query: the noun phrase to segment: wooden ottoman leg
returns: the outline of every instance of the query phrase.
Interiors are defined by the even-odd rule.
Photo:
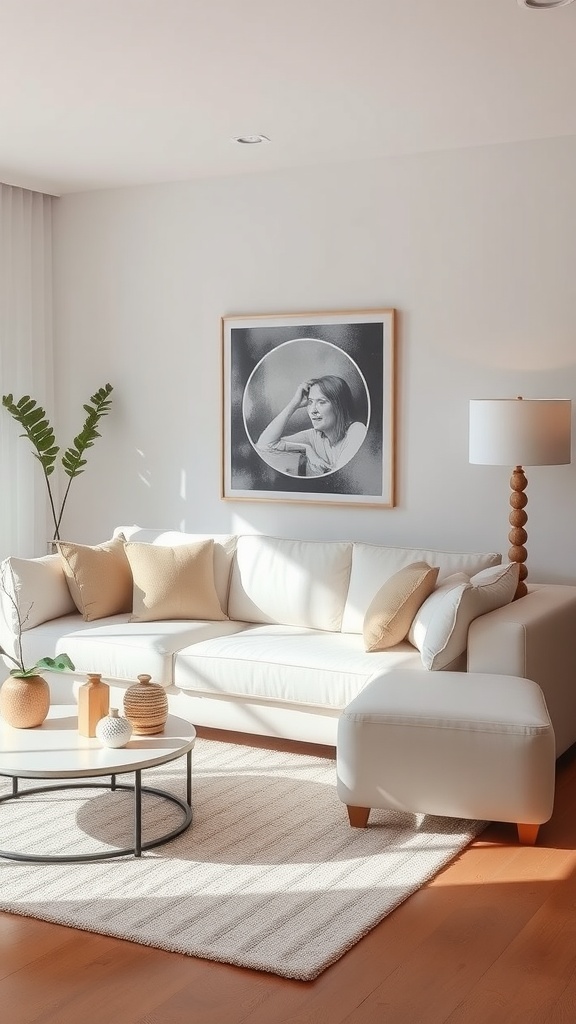
[[[539,829],[539,824],[524,824],[518,823],[517,827],[519,843],[523,845],[535,845]]]
[[[370,808],[351,806],[347,804],[347,808],[350,824],[353,827],[363,828],[367,826],[369,816],[370,812]]]

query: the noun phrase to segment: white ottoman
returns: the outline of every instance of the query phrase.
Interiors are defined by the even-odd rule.
[[[516,822],[521,843],[534,844],[539,826],[552,815],[555,781],[555,737],[541,689],[534,681],[511,676],[460,672],[432,672],[413,670],[399,670],[374,676],[361,693],[346,707],[338,723],[337,752],[337,792],[347,807],[352,826],[365,827],[371,807],[472,819]]]

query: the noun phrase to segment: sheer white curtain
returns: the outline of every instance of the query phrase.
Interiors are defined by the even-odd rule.
[[[15,400],[28,393],[46,409],[50,421],[54,424],[53,403],[52,301],[52,197],[0,183],[0,395],[12,393]],[[46,553],[47,538],[51,537],[45,482],[41,468],[27,439],[20,436],[21,429],[6,410],[0,406],[0,558],[10,554],[26,557]]]

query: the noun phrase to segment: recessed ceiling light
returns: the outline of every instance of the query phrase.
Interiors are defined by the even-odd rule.
[[[545,10],[568,5],[575,0],[518,0],[518,4],[527,8],[535,10],[541,9]]]
[[[246,135],[242,136],[234,137],[233,141],[237,142],[237,143],[250,145],[254,144],[258,144],[264,142],[270,142],[270,140],[267,136],[260,134],[255,134],[253,135]]]

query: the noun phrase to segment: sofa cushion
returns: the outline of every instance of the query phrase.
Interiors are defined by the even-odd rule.
[[[67,652],[75,665],[75,678],[82,681],[85,673],[97,671],[106,679],[123,679],[135,682],[139,674],[146,673],[151,675],[153,680],[167,686],[172,682],[175,653],[191,644],[242,629],[244,625],[226,620],[214,622],[179,620],[156,622],[131,623],[129,614],[109,617],[87,624],[76,611],[75,614],[43,623],[23,635],[24,657],[25,663],[33,663],[41,657]]]
[[[387,579],[404,567],[409,564],[422,561],[439,568],[438,584],[447,576],[459,571],[465,572],[470,576],[484,569],[501,563],[501,555],[496,553],[458,552],[381,546],[357,542],[353,544],[350,583],[341,627],[344,632],[362,632],[366,611],[375,594]]]
[[[438,576],[438,567],[433,568],[423,561],[405,567],[388,579],[374,597],[365,615],[363,631],[365,649],[370,652],[384,650],[397,644],[405,638],[415,615],[420,606],[433,590]]]
[[[132,571],[133,587],[132,614],[131,621],[137,622],[180,619],[217,621],[227,618],[220,605],[214,582],[213,557],[213,540],[209,539],[175,547],[165,546],[129,541],[125,545],[125,552]]]
[[[457,574],[445,580],[426,600],[419,609],[409,630],[408,638],[420,652],[424,667],[430,670],[448,669],[466,649],[468,641],[468,630],[472,621],[479,616],[511,602],[516,589],[519,573],[518,563],[509,563],[504,565],[484,570],[469,578],[464,574]]]
[[[235,634],[221,635],[181,650],[176,655],[174,665],[174,683],[184,691],[206,696],[261,700],[267,703],[283,703],[329,710],[340,710],[359,692],[374,673],[396,668],[413,668],[424,672],[418,652],[406,641],[385,652],[365,653],[362,635],[313,630],[309,628],[283,625],[254,625]]]
[[[125,554],[123,537],[114,537],[110,541],[94,546],[61,541],[57,544],[66,580],[75,605],[85,621],[91,621],[131,610],[132,604],[132,577],[129,564]]]
[[[334,631],[340,628],[349,579],[352,544],[335,542],[328,543],[281,539],[257,535],[243,535],[238,538],[232,571],[228,610],[231,618],[248,622],[277,623]]]
[[[214,581],[221,608],[227,612],[228,596],[232,561],[236,544],[236,536],[229,534],[219,534],[187,533],[174,530],[142,528],[136,525],[121,527],[115,527],[114,536],[123,535],[127,540],[143,543],[150,543],[161,546],[175,547],[181,544],[195,543],[200,541],[213,540],[214,574]]]
[[[23,632],[29,630],[46,621],[57,618],[75,611],[75,605],[63,571],[60,555],[54,554],[30,559],[14,557],[5,558],[0,567],[0,572],[3,588],[0,592],[3,619],[13,634],[17,634],[19,616]]]

